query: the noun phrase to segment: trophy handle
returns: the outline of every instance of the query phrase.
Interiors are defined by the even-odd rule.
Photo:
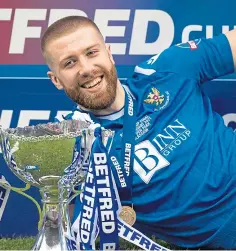
[[[72,189],[73,195],[71,195],[68,199],[68,203],[69,205],[71,201],[83,191],[81,190],[75,190],[74,188]]]
[[[5,189],[9,189],[15,192],[24,196],[33,202],[36,206],[38,210],[39,215],[38,230],[41,228],[43,220],[43,214],[40,206],[38,202],[32,197],[25,193],[24,192],[28,190],[32,186],[29,184],[27,182],[24,188],[19,188],[10,186],[10,185],[5,182],[0,182],[0,185],[4,187]]]

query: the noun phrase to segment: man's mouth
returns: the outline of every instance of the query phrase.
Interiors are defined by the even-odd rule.
[[[102,76],[104,75],[100,76],[91,81],[89,81],[82,85],[81,87],[86,89],[90,89],[95,87],[99,85],[101,82],[104,76]]]

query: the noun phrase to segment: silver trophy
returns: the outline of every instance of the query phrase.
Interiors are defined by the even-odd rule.
[[[84,163],[88,160],[90,153],[94,136],[92,131],[89,127],[91,123],[75,120],[69,120],[58,123],[53,123],[41,124],[34,126],[28,126],[23,128],[5,129],[0,128],[0,142],[4,158],[12,172],[27,184],[35,186],[39,188],[42,199],[43,208],[42,219],[36,241],[32,250],[66,250],[77,249],[74,247],[68,246],[68,242],[72,236],[68,205],[72,198],[79,194],[79,191],[73,189],[84,181],[86,173],[84,167]],[[112,134],[110,131],[105,130],[101,133],[104,144]],[[78,139],[81,145],[75,144]],[[74,192],[73,196],[70,195]]]

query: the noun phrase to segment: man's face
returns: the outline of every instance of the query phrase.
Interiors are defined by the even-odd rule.
[[[117,83],[117,75],[112,56],[109,49],[105,44],[101,36],[95,28],[90,26],[86,26],[66,35],[49,42],[46,49],[46,52],[49,58],[52,71],[47,74],[58,89],[64,89],[68,96],[75,102],[85,108],[93,110],[98,110],[105,109],[111,106],[115,99]]]

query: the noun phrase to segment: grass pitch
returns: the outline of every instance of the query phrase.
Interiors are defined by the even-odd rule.
[[[35,239],[36,238],[30,237],[28,238],[11,238],[13,239],[8,238],[4,238],[0,239],[0,250],[30,250],[34,243]]]
[[[70,165],[72,159],[75,140],[74,138],[67,138],[63,139],[59,138],[58,139],[48,140],[42,140],[34,142],[30,142],[18,141],[10,140],[11,148],[18,148],[13,155],[18,167],[22,170],[26,172],[30,172],[34,179],[38,182],[40,177],[52,175],[55,176],[60,176],[64,174],[64,169]],[[34,166],[35,168],[30,169]]]
[[[0,250],[30,250],[32,247],[35,241],[35,239],[34,237],[31,237],[27,238],[3,238],[1,239],[0,237]],[[121,239],[120,242],[120,249],[123,250],[140,250],[140,248],[126,241]],[[172,247],[165,242],[163,241],[158,240],[154,238],[152,238],[154,241],[165,247],[173,250],[173,247]],[[99,243],[97,243],[97,251],[99,248]]]

